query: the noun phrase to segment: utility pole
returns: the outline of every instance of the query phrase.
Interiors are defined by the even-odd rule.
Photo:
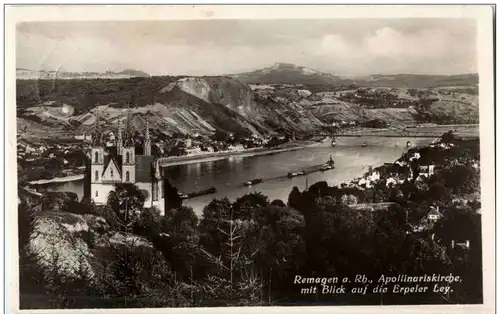
[[[125,201],[125,240],[127,239],[128,227],[128,198],[126,198]],[[124,265],[125,268],[128,267],[128,246],[127,248],[128,242],[125,247],[124,262],[125,262]],[[124,299],[125,307],[127,307],[127,295],[126,293]]]
[[[263,304],[263,289],[264,285],[263,284],[262,272],[262,268],[261,266],[260,273],[261,289],[260,288],[261,292],[260,295],[261,307]]]
[[[231,291],[231,301],[233,297],[233,252],[233,208],[231,205],[230,224],[230,257],[231,255],[230,262],[230,273]]]

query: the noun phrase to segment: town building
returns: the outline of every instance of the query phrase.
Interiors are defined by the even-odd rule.
[[[439,209],[439,207],[431,206],[430,209],[425,216],[421,218],[418,224],[419,225],[414,226],[414,232],[418,232],[426,230],[430,230],[436,223],[439,220],[443,217]]]
[[[90,142],[92,139],[92,138],[91,134],[82,133],[84,134],[76,135],[74,137],[75,139],[80,140],[86,141]]]
[[[429,222],[434,223],[438,221],[442,216],[442,215],[439,210],[439,207],[430,206],[432,207],[431,208],[429,212],[427,214],[427,219]]]
[[[142,147],[136,147],[129,124],[129,119],[127,119],[127,126],[124,133],[121,127],[121,123],[118,122],[117,135],[113,146],[108,146],[101,131],[99,129],[99,122],[96,122],[96,129],[90,151],[90,162],[87,167],[85,182],[86,186],[85,196],[89,197],[98,205],[106,204],[110,192],[114,191],[116,183],[130,183],[134,184],[146,195],[145,208],[149,208],[153,206],[157,207],[163,215],[165,211],[165,194],[164,190],[165,186],[162,173],[158,161],[151,153],[151,140],[149,134],[149,128],[146,121],[145,138]]]
[[[451,240],[451,248],[453,249],[458,248],[462,248],[460,249],[466,250],[470,249],[470,241],[468,240],[462,241],[464,242],[460,242],[453,240]]]
[[[435,165],[430,164],[432,165],[420,165],[418,168],[418,174],[420,176],[427,177],[427,178],[433,175],[434,174],[435,166]]]

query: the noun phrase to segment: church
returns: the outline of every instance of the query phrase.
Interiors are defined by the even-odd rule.
[[[85,182],[86,188],[86,196],[89,196],[98,205],[103,205],[107,203],[109,193],[114,190],[116,183],[130,183],[134,184],[146,195],[145,208],[149,208],[153,206],[157,207],[163,216],[165,212],[165,195],[164,190],[165,186],[162,172],[157,160],[151,153],[151,142],[148,124],[146,120],[146,127],[144,136],[145,140],[141,148],[136,146],[130,126],[128,116],[125,132],[122,131],[120,120],[118,124],[117,137],[113,136],[111,141],[105,141],[99,126],[99,118],[96,122],[96,129],[92,138],[92,144],[90,152],[90,162],[87,166]]]

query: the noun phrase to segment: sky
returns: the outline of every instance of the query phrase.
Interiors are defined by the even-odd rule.
[[[43,22],[18,24],[16,30],[16,67],[34,70],[56,70],[74,72],[100,72],[132,69],[144,71],[153,75],[219,75],[240,73],[269,67],[278,62],[291,63],[342,76],[353,76],[408,73],[417,74],[443,74],[447,75],[477,72],[475,20],[459,19],[346,19],[325,20],[212,20],[120,22]]]

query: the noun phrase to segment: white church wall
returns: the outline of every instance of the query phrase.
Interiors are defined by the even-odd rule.
[[[106,184],[95,183],[91,184],[91,196],[95,203],[100,205],[102,204],[106,204],[109,193],[114,190],[114,185],[110,184]]]
[[[108,165],[104,172],[102,176],[102,181],[108,181],[119,182],[123,181],[121,179],[120,173],[116,164],[112,159]]]
[[[146,208],[150,208],[152,205],[152,183],[150,182],[138,182],[134,184],[141,190],[146,190],[148,193],[148,195],[145,201],[144,206]]]
[[[160,213],[162,216],[165,215],[165,203],[163,198],[161,198],[157,200],[159,201],[153,201],[152,205],[156,207],[160,210]]]
[[[125,183],[135,183],[135,165],[123,165],[122,168],[122,182]],[[127,178],[127,171],[128,173],[128,181]]]

